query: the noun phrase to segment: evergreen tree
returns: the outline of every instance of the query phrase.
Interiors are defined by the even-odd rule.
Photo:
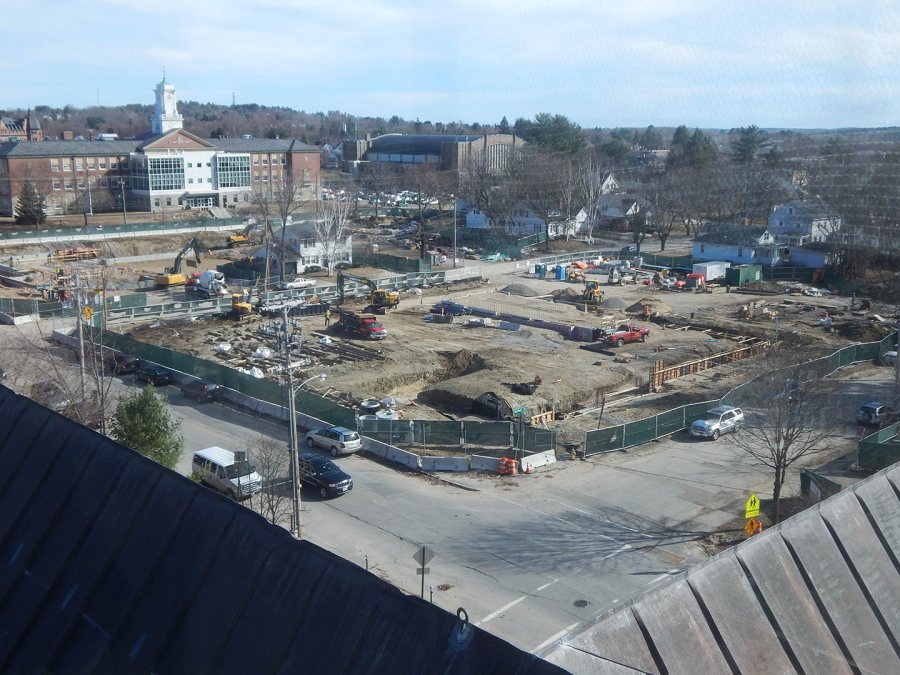
[[[29,181],[24,184],[18,197],[15,209],[15,220],[17,224],[34,225],[38,225],[43,223],[46,219],[46,214],[44,210],[46,197],[44,194],[38,191],[34,183]]]
[[[111,437],[118,442],[135,450],[145,456],[168,468],[173,468],[177,463],[183,450],[183,440],[180,434],[180,422],[171,420],[165,400],[157,394],[153,386],[149,385],[145,389],[134,392],[120,399],[113,416],[111,431]]]
[[[504,115],[499,123],[498,128],[499,133],[504,134],[510,134],[510,126],[506,116]]]
[[[768,134],[754,125],[737,129],[738,137],[731,142],[732,158],[734,162],[742,164],[748,164],[753,162],[756,158],[758,153],[767,147],[769,143]]]
[[[685,125],[681,125],[676,128],[671,142],[667,159],[667,169],[677,169],[682,168],[688,164],[690,151],[689,149],[691,138]]]
[[[658,130],[653,125],[649,125],[640,138],[639,144],[643,150],[656,150],[664,148],[662,138]]]
[[[710,138],[697,128],[691,137],[687,147],[690,167],[699,168],[703,168],[715,162],[717,158],[718,154],[717,148]]]
[[[536,145],[541,149],[548,152],[571,155],[577,153],[583,149],[585,145],[581,127],[562,115],[555,115],[548,113],[538,113],[533,120],[517,119],[515,125],[516,133],[525,140]]]

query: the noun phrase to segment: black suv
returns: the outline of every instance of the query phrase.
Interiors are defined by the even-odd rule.
[[[201,380],[192,380],[181,387],[181,391],[184,396],[188,398],[194,398],[199,402],[208,402],[221,400],[222,388],[217,384]]]
[[[302,453],[299,459],[299,470],[301,481],[319,489],[320,495],[324,498],[338,496],[352,490],[353,486],[352,478],[329,459],[309,453]]]
[[[135,373],[140,367],[140,359],[133,356],[121,354],[116,354],[107,360],[116,375]]]
[[[136,381],[142,381],[150,383],[157,387],[172,384],[174,380],[172,373],[164,368],[153,366],[146,366],[136,371],[134,376]]]

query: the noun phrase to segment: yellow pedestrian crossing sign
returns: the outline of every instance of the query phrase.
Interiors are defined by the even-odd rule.
[[[758,498],[755,494],[751,494],[750,498],[747,501],[745,507],[745,519],[749,519],[758,517],[760,513],[760,503]]]

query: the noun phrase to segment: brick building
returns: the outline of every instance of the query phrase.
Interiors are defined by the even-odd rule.
[[[46,196],[46,212],[52,214],[121,210],[123,198],[128,210],[155,212],[195,208],[220,207],[238,209],[251,205],[254,191],[269,191],[290,177],[301,188],[304,198],[315,198],[319,191],[320,154],[318,148],[292,139],[204,139],[183,130],[173,86],[164,80],[156,86],[156,108],[151,120],[151,131],[137,138],[125,140],[73,140],[34,142],[17,140],[0,143],[0,214],[9,215],[13,213],[17,196],[26,182],[33,182]]]
[[[30,110],[25,117],[17,119],[4,116],[0,118],[0,142],[17,141],[39,141],[43,140],[43,132],[38,119]]]

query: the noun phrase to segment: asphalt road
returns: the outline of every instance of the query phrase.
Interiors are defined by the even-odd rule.
[[[338,498],[323,500],[313,490],[303,490],[303,536],[370,571],[411,594],[422,591],[414,555],[423,545],[435,552],[425,582],[425,596],[450,612],[463,606],[472,621],[524,649],[538,651],[569,631],[705,558],[695,541],[740,516],[743,503],[752,491],[764,499],[771,494],[771,476],[724,439],[718,442],[700,441],[682,433],[629,451],[592,457],[585,461],[561,461],[528,476],[506,477],[471,474],[446,476],[446,480],[400,470],[363,455],[340,458],[337,463],[354,477],[354,491]],[[199,404],[183,397],[176,388],[164,388],[172,414],[181,424],[186,449],[176,470],[189,475],[191,453],[214,444],[233,449],[251,446],[257,434],[287,443],[287,426],[220,404]],[[836,456],[851,448],[856,431],[851,417],[856,405],[893,393],[889,369],[868,367],[848,368],[838,374],[849,422],[830,453]]]

